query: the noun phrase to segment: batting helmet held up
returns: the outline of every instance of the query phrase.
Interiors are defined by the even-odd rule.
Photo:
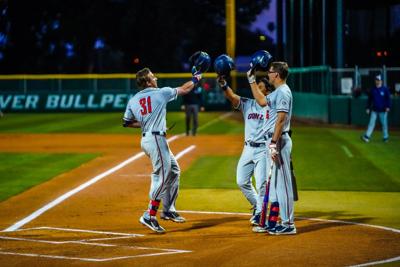
[[[216,73],[220,76],[224,76],[222,75],[228,76],[230,73],[230,71],[235,69],[235,64],[232,58],[225,54],[222,54],[215,59],[214,64],[214,69]]]
[[[211,59],[209,55],[205,52],[201,51],[196,51],[191,57],[190,55],[189,61],[191,65],[191,67],[195,67],[197,72],[198,71],[199,71],[203,73],[207,71],[209,68],[211,64]]]
[[[260,50],[256,52],[251,56],[250,67],[254,70],[261,70],[265,71],[268,69],[269,65],[272,61],[272,57],[270,53],[265,50]]]

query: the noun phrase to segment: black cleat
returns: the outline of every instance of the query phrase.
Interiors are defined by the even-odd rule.
[[[187,222],[186,221],[186,219],[178,214],[178,213],[174,211],[172,212],[162,212],[160,218],[164,220],[170,220],[174,222],[181,223]]]
[[[165,229],[159,225],[157,220],[155,216],[147,216],[144,214],[145,215],[141,216],[139,220],[141,224],[145,225],[146,226],[152,230],[158,233],[164,233],[165,231]],[[150,218],[145,218],[148,217]]]

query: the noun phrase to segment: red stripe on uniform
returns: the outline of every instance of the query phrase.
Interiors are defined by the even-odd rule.
[[[157,147],[159,154],[161,162],[162,168],[161,167],[162,173],[162,182],[159,188],[158,188],[154,197],[154,199],[158,199],[158,195],[161,193],[164,183],[165,179],[164,175],[164,171],[163,160],[160,148],[158,143],[157,136],[158,135],[154,135],[157,146]]]
[[[271,208],[271,211],[275,212],[279,212],[279,207],[275,206]]]
[[[278,220],[278,216],[270,216],[269,219],[269,221],[277,222]]]

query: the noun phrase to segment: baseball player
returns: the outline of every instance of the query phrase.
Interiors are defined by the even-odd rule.
[[[291,91],[286,82],[289,71],[288,66],[286,62],[272,62],[268,70],[268,80],[270,84],[274,86],[275,90],[266,97],[258,88],[253,69],[249,70],[247,74],[253,95],[259,105],[264,107],[268,105],[269,109],[269,118],[266,122],[264,129],[266,132],[265,138],[268,146],[267,153],[267,170],[273,164],[270,192],[269,198],[271,202],[271,212],[276,210],[274,207],[278,206],[281,219],[280,224],[275,224],[278,213],[273,214],[276,220],[271,222],[271,213],[268,223],[264,230],[273,235],[281,235],[296,234],[296,228],[294,224],[294,203],[293,188],[290,169],[290,158],[292,147],[292,140],[288,133],[290,128],[290,122],[292,111],[292,96]]]
[[[201,79],[202,76],[200,71],[194,71],[192,80],[176,88],[167,87],[157,88],[157,79],[149,68],[145,68],[136,73],[136,78],[137,84],[142,90],[133,96],[128,102],[123,119],[124,122],[123,127],[141,127],[142,134],[141,145],[142,149],[145,153],[152,161],[153,171],[151,175],[151,185],[149,195],[150,200],[148,209],[139,220],[142,224],[159,233],[165,232],[164,228],[160,226],[156,218],[156,214],[162,199],[163,205],[163,211],[161,218],[167,220],[171,220],[175,222],[185,222],[185,219],[176,212],[175,203],[178,195],[180,170],[179,166],[175,158],[170,149],[166,139],[166,107],[167,103],[177,99],[178,95],[188,94]]]
[[[259,224],[266,184],[266,170],[264,133],[263,126],[266,119],[266,108],[262,107],[253,99],[242,97],[234,93],[228,85],[224,76],[219,76],[217,80],[220,87],[224,92],[225,97],[230,101],[235,109],[239,109],[243,115],[245,127],[245,140],[243,150],[237,166],[237,184],[246,198],[254,208],[253,215],[250,219],[251,225],[257,225]],[[259,81],[257,85],[261,93],[265,96],[271,92],[267,80],[264,78]],[[252,183],[252,177],[254,173],[256,184],[256,190]]]

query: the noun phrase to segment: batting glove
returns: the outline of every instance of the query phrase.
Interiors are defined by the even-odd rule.
[[[275,160],[277,156],[280,153],[277,151],[277,147],[276,142],[272,141],[271,142],[269,145],[269,152],[272,159]]]
[[[254,70],[252,69],[251,69],[247,72],[247,76],[249,84],[255,83],[256,82],[256,78],[254,74]]]
[[[218,76],[217,79],[217,81],[220,87],[223,91],[227,90],[228,85],[226,79],[225,81],[225,77],[223,76]]]
[[[202,78],[202,73],[199,71],[197,71],[192,74],[193,75],[192,78],[192,82],[195,84],[199,82]]]

